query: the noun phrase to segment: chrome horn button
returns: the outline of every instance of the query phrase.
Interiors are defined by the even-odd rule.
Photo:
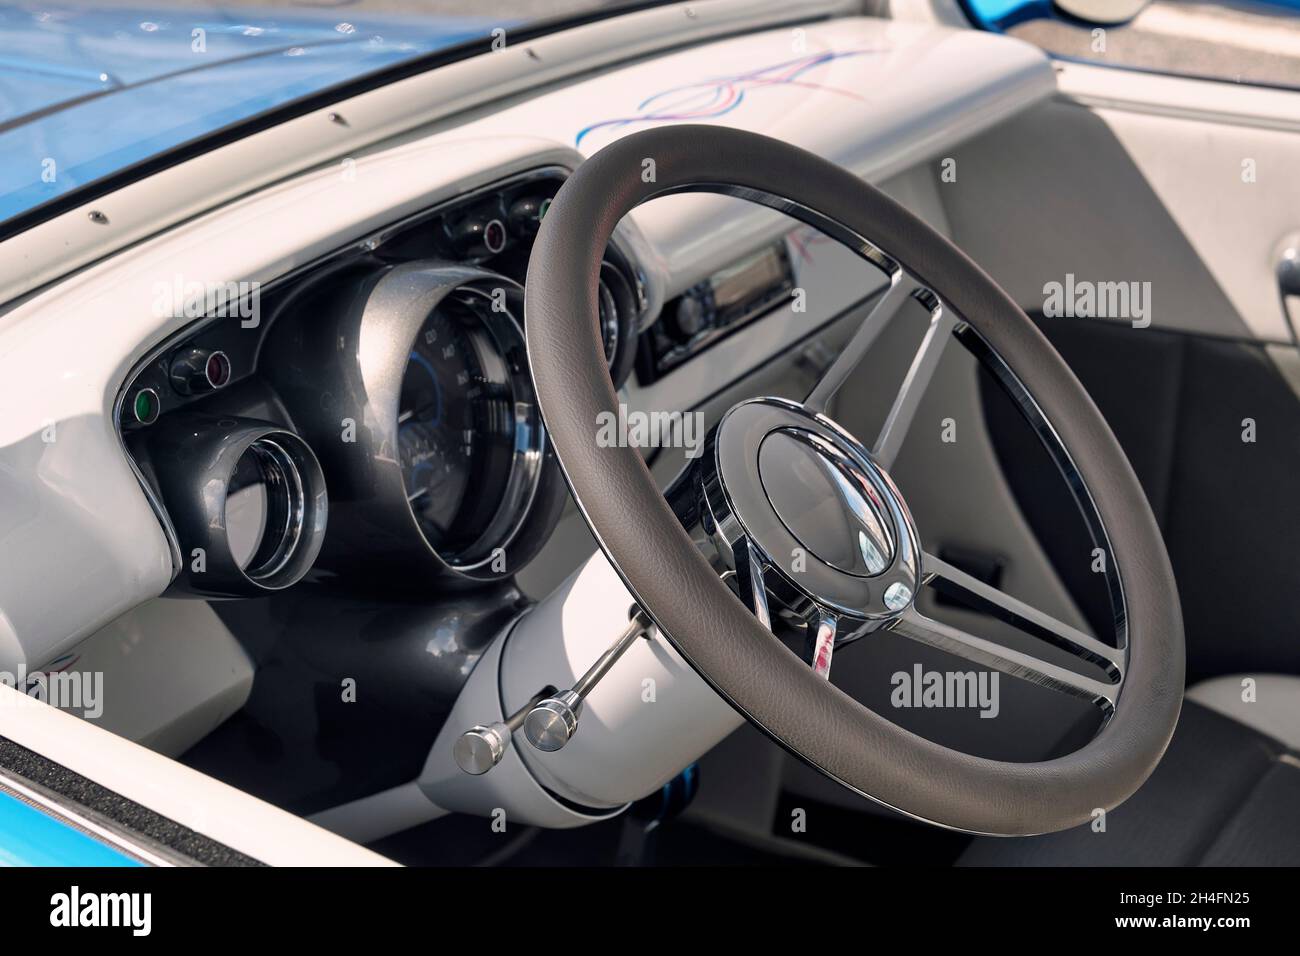
[[[791,533],[813,554],[829,565],[856,576],[877,576],[889,566],[895,552],[895,533],[882,498],[885,491],[876,487],[867,473],[833,445],[808,430],[789,428],[769,433],[759,448],[759,474],[770,503]]]
[[[704,526],[725,563],[737,570],[759,569],[770,593],[794,613],[811,619],[829,613],[873,628],[907,611],[920,581],[920,539],[896,486],[855,438],[825,416],[783,399],[763,398],[739,403],[726,413],[710,437],[701,465]],[[840,635],[860,632],[862,627],[840,627]]]

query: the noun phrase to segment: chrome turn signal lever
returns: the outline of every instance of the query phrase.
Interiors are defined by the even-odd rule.
[[[653,625],[647,615],[638,608],[619,637],[575,684],[571,689],[543,699],[531,708],[524,721],[523,727],[526,738],[533,747],[544,752],[554,752],[563,748],[572,738],[576,731],[583,700],[638,638],[648,635]]]
[[[522,707],[504,720],[472,727],[458,738],[453,747],[453,756],[461,770],[470,775],[482,775],[503,760],[511,735],[522,726],[526,737],[532,746],[545,752],[558,751],[566,745],[576,731],[583,700],[636,640],[651,633],[652,621],[638,608],[626,628],[612,645],[574,685],[572,689],[558,693],[552,685],[544,688]]]

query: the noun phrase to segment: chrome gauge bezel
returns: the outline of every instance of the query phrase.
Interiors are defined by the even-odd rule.
[[[287,589],[310,573],[325,541],[330,505],[324,473],[311,446],[297,434],[270,421],[244,417],[185,412],[162,420],[148,435],[154,471],[166,506],[176,525],[180,546],[186,558],[170,587],[170,594],[195,594],[212,597],[254,597]],[[265,489],[266,524],[253,552],[238,558],[230,537],[229,496],[235,488],[235,475],[246,455],[253,455]]]
[[[284,325],[266,341],[262,367],[304,436],[316,450],[331,487],[331,530],[317,565],[368,590],[416,591],[437,578],[456,586],[508,578],[534,556],[561,507],[562,481],[549,463],[551,456],[533,393],[519,312],[523,289],[509,278],[483,268],[435,260],[420,260],[379,267],[362,280],[349,279],[347,295],[322,294],[315,326]],[[401,445],[402,392],[418,338],[440,309],[473,310],[454,317],[479,341],[480,359],[490,359],[495,387],[508,388],[513,427],[497,432],[494,493],[472,525],[459,529],[450,548],[424,525],[410,501]],[[483,487],[481,474],[473,487]]]
[[[442,548],[430,541],[410,501],[410,490],[403,479],[403,489],[410,517],[430,550],[451,569],[461,572],[472,572],[490,566],[516,538],[525,522],[538,489],[544,461],[546,441],[528,369],[523,330],[514,313],[522,308],[522,287],[503,276],[483,272],[483,278],[467,281],[449,291],[413,332],[407,347],[409,352],[428,319],[450,299],[459,299],[470,306],[494,343],[508,375],[513,411],[513,440],[510,467],[496,510],[485,528],[471,544],[455,551]],[[505,292],[505,308],[499,306],[498,289]],[[393,429],[398,427],[395,412]]]
[[[241,570],[245,576],[260,584],[276,579],[293,557],[304,534],[308,495],[302,474],[292,454],[287,450],[283,441],[277,441],[273,435],[255,439],[244,453],[254,455],[266,489],[266,528],[258,544]],[[228,508],[234,474],[232,470],[232,478],[228,479],[225,512],[227,534],[231,523]],[[236,461],[236,471],[240,462]]]

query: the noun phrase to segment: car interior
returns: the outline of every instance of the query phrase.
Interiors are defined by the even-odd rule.
[[[222,163],[187,173],[223,199],[13,300],[0,324],[39,309],[52,320],[7,359],[45,373],[49,346],[97,323],[111,416],[94,457],[49,460],[47,490],[72,466],[100,473],[95,507],[132,531],[120,544],[86,534],[85,559],[119,567],[95,613],[86,610],[101,586],[62,557],[6,557],[1,614],[33,670],[105,674],[101,728],[406,865],[436,866],[905,865],[909,866],[1294,865],[1300,862],[1300,348],[1299,227],[1300,91],[1089,61],[1018,30],[984,30],[956,0],[786,3],[708,1],[643,5],[365,91],[230,144]],[[305,161],[244,189],[222,184],[284,150],[274,136],[301,137]],[[616,30],[596,60],[556,61],[586,30]],[[111,223],[177,195],[159,179],[137,204],[102,202]],[[8,444],[0,471],[16,463],[27,438]],[[18,606],[33,588],[44,594],[39,613]],[[39,490],[30,511],[61,514]]]

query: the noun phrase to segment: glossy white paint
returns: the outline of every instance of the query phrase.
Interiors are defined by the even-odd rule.
[[[242,707],[251,690],[255,670],[251,658],[206,601],[159,598],[142,604],[106,625],[73,648],[74,659],[59,669],[83,674],[83,681],[98,675],[103,687],[102,714],[95,719],[97,726],[164,755],[177,756],[194,745]]]
[[[765,90],[718,120],[780,136],[873,176],[918,162],[1048,94],[1055,87],[1042,54],[1017,41],[986,35],[860,18],[752,34],[633,64],[545,92],[526,103],[433,132],[280,182],[127,249],[10,308],[0,319],[0,546],[0,665],[39,666],[108,621],[164,589],[171,570],[166,541],[124,457],[111,422],[113,403],[130,367],[153,345],[186,323],[154,314],[155,284],[181,276],[202,281],[269,281],[295,267],[445,197],[518,170],[545,164],[573,165],[581,156],[570,147],[582,126],[621,115],[650,93],[732,71],[826,51],[854,54],[828,63],[818,89]],[[641,209],[630,219],[644,232],[643,258],[653,286],[672,290],[782,228],[779,218],[754,206],[719,207],[711,197],[682,197]],[[27,273],[47,276],[52,263],[72,264],[78,256],[33,233],[19,249]],[[124,225],[140,208],[127,190],[109,204],[110,227],[124,241],[145,235],[164,220]],[[190,193],[229,198],[232,186],[197,161],[188,165]],[[364,113],[353,113],[353,127],[385,135],[430,117],[408,103],[407,111],[372,128]],[[284,152],[322,158],[327,149],[306,133]],[[149,186],[175,198],[178,183],[160,178]],[[583,139],[583,149],[596,150],[609,131]],[[254,154],[265,146],[259,135],[246,145]],[[445,82],[465,81],[455,67]],[[389,94],[411,93],[400,83]]]
[[[1043,53],[1025,43],[990,34],[869,18],[849,18],[738,37],[660,57],[561,89],[467,125],[467,132],[491,129],[558,139],[588,156],[621,136],[668,121],[643,119],[657,113],[688,116],[689,121],[739,127],[787,141],[830,159],[875,182],[918,164],[1056,91],[1055,77]],[[734,261],[736,256],[784,234],[790,221],[776,212],[726,197],[689,194],[655,200],[631,214],[659,256],[653,266],[668,277],[668,294],[673,295]],[[775,80],[800,68],[796,82],[785,84]],[[715,89],[744,93],[738,102],[723,91],[715,103]],[[833,58],[809,67],[819,57]]]
[[[437,809],[489,817],[496,815],[508,829],[512,823],[563,829],[583,826],[610,814],[578,812],[557,800],[543,789],[521,760],[518,750],[528,745],[518,733],[498,764],[485,774],[474,776],[463,773],[454,760],[453,747],[457,738],[472,726],[504,720],[500,687],[501,654],[507,639],[499,636],[476,664],[438,735],[417,781],[418,787],[432,807],[431,816],[437,815]],[[331,811],[331,823],[341,818]],[[343,811],[342,825],[346,826],[347,811]],[[409,816],[409,810],[403,810],[403,820]]]
[[[524,764],[546,788],[584,806],[616,808],[652,793],[743,723],[739,714],[723,701],[660,635],[635,641],[585,699],[574,738],[561,750],[550,754],[533,749],[518,733],[515,740]],[[530,611],[507,637],[499,683],[507,711],[523,705],[545,684],[567,690],[606,651],[627,625],[634,600],[603,553],[597,552],[573,577]]]
[[[481,777],[464,774],[452,759],[452,746],[459,735],[476,724],[489,724],[520,708],[547,684],[566,690],[599,658],[626,626],[634,600],[602,552],[597,552],[574,575],[526,614],[478,663],[435,743],[419,782],[422,790],[437,807],[487,816],[500,807],[509,820],[551,827],[581,826],[655,791],[741,724],[741,716],[721,700],[659,635],[635,641],[584,701],[576,734],[565,748],[549,755],[532,748],[519,730],[499,765]],[[554,799],[552,794],[593,810],[585,815]]]

